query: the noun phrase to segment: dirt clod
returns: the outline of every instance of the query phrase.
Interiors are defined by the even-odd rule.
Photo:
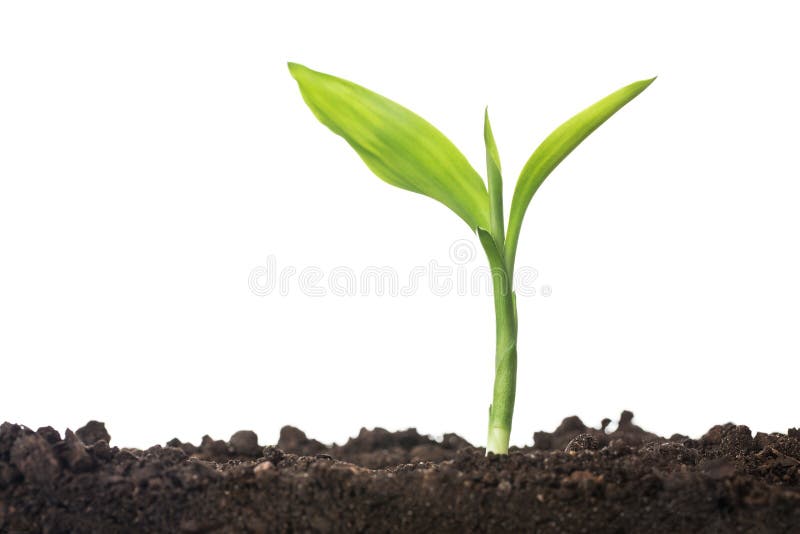
[[[99,441],[103,440],[110,444],[111,440],[110,435],[106,429],[104,423],[92,420],[90,421],[84,426],[78,429],[75,433],[82,442],[87,445],[91,445]]]
[[[258,438],[255,432],[247,430],[235,432],[230,439],[230,446],[233,453],[238,455],[250,457],[258,457],[262,450],[258,443]]]
[[[86,472],[92,469],[95,465],[95,460],[90,454],[82,441],[71,430],[66,429],[64,440],[55,443],[53,449],[70,470],[76,473]]]

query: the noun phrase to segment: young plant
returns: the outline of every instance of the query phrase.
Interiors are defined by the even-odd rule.
[[[515,399],[518,325],[513,280],[515,256],[523,218],[527,208],[539,186],[563,159],[600,125],[649,86],[655,78],[632,83],[607,96],[562,124],[539,145],[521,171],[512,197],[507,229],[504,223],[503,198],[500,158],[492,132],[487,111],[484,116],[484,132],[488,187],[462,154],[439,130],[413,112],[382,96],[346,80],[312,70],[299,64],[289,63],[289,70],[297,82],[306,103],[320,122],[345,139],[377,176],[392,185],[430,197],[444,204],[461,217],[478,236],[492,271],[496,326],[495,376],[492,402],[490,409],[486,453],[507,454]]]

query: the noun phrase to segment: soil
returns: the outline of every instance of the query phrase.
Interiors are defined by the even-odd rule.
[[[800,532],[800,430],[791,428],[786,434],[753,434],[746,426],[716,425],[698,440],[679,435],[664,439],[633,425],[631,412],[623,412],[617,429],[609,433],[606,419],[598,430],[586,426],[576,417],[569,417],[553,432],[535,432],[534,447],[513,448],[508,456],[484,456],[483,450],[450,433],[440,442],[410,431],[363,430],[343,446],[326,446],[293,427],[282,428],[277,445],[262,447],[253,431],[239,431],[226,441],[204,437],[198,446],[176,440],[144,450],[114,447],[103,423],[93,422],[63,436],[50,427],[33,430],[6,422],[0,428],[0,532],[82,533],[151,532],[583,532],[587,533],[658,532]]]

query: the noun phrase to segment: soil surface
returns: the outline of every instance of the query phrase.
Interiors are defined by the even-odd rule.
[[[658,532],[800,532],[800,431],[791,428],[787,434],[753,434],[746,426],[716,425],[698,440],[679,435],[664,439],[633,425],[631,412],[623,412],[617,430],[607,431],[608,419],[597,429],[587,427],[576,417],[569,417],[553,432],[535,432],[533,447],[514,448],[508,456],[488,456],[456,435],[447,434],[441,442],[411,431],[364,430],[342,446],[326,446],[293,427],[282,428],[277,445],[262,447],[253,431],[236,432],[227,442],[205,436],[199,446],[174,440],[143,451],[112,446],[103,423],[92,422],[74,432],[67,430],[63,436],[50,427],[34,430],[5,422],[0,428],[0,532],[86,533],[145,532],[583,532],[587,533]]]

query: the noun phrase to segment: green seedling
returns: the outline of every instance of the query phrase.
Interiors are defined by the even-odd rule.
[[[289,63],[289,70],[297,82],[306,103],[320,122],[347,141],[375,175],[392,185],[430,197],[444,204],[464,220],[477,235],[486,254],[492,272],[496,325],[496,347],[493,398],[489,411],[487,453],[507,454],[515,399],[518,325],[513,280],[515,258],[523,217],[537,189],[562,160],[598,127],[650,85],[655,78],[635,82],[612,93],[571,118],[556,129],[537,147],[521,171],[512,197],[507,228],[504,220],[501,166],[487,111],[484,115],[484,132],[488,187],[462,154],[445,135],[421,117],[387,98],[346,80],[312,70],[299,64]]]

